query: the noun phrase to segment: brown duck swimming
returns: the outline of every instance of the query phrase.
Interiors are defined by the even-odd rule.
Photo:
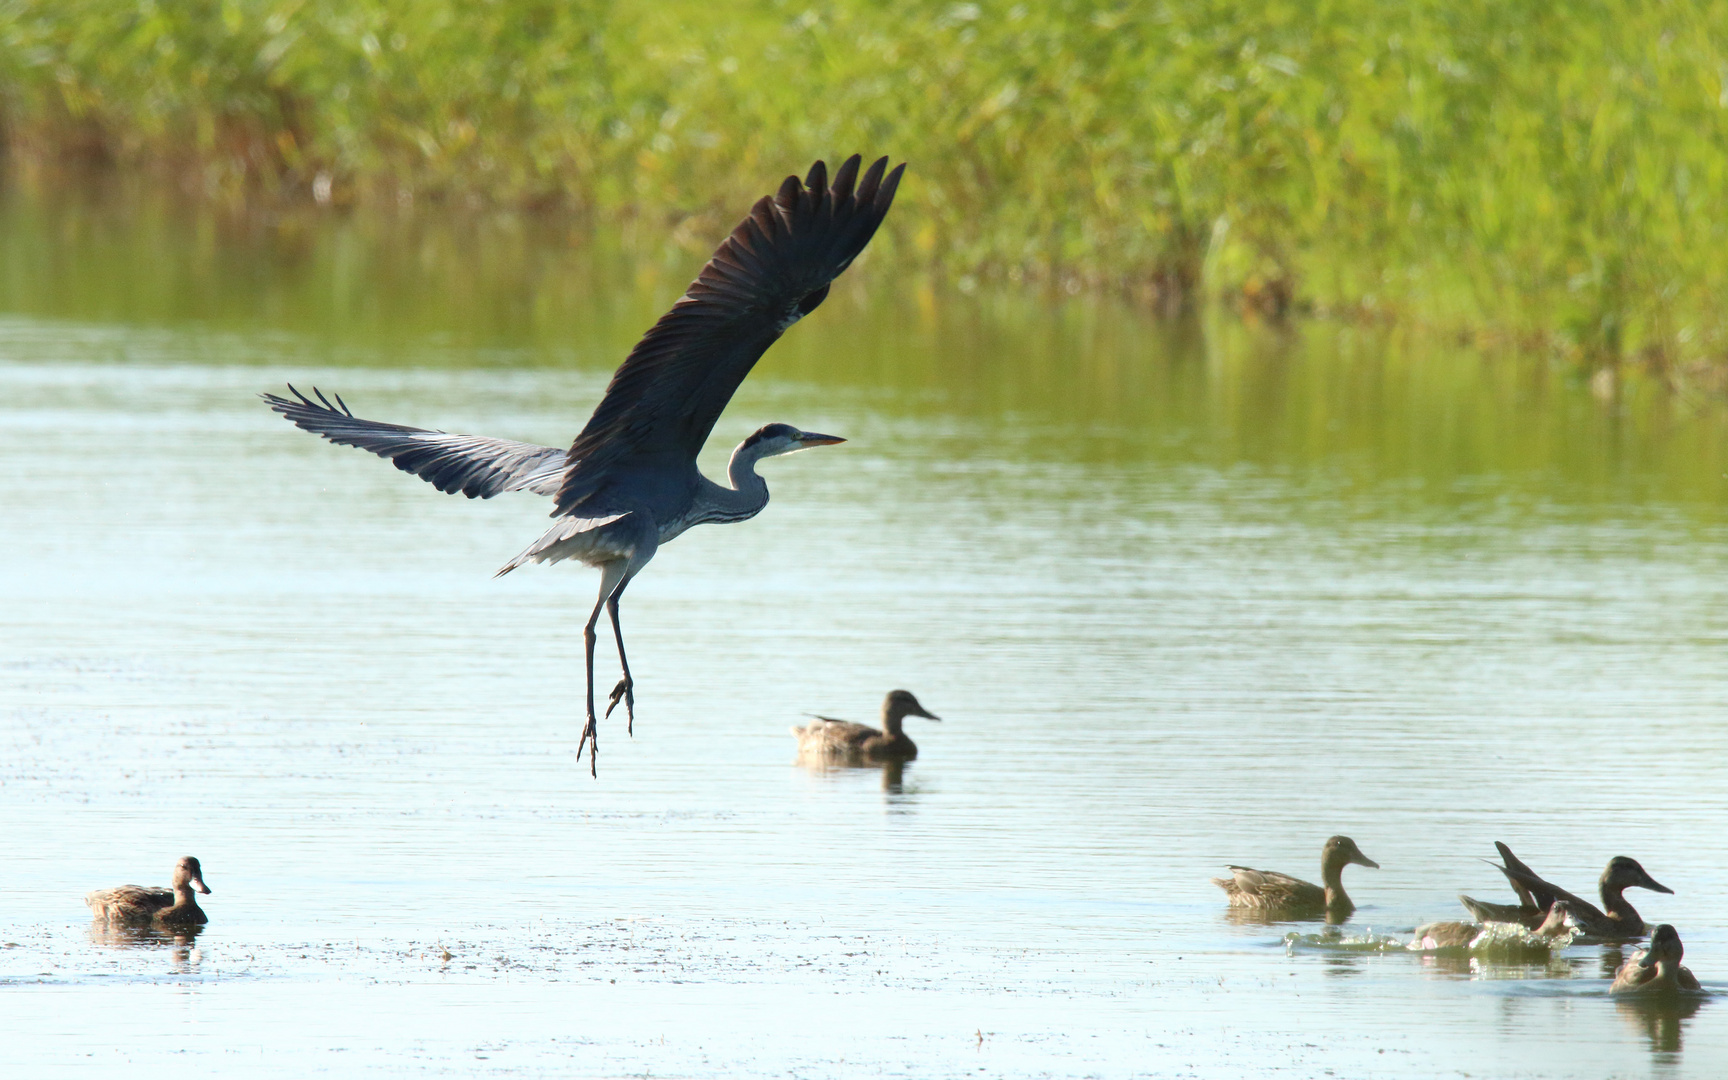
[[[865,725],[819,716],[809,725],[789,729],[797,740],[799,756],[861,759],[876,762],[913,760],[917,755],[917,747],[904,732],[902,722],[906,716],[917,716],[938,722],[940,718],[924,709],[910,691],[894,690],[885,697],[882,712],[882,726],[880,730]]]
[[[1419,950],[1432,950],[1468,948],[1482,934],[1488,923],[1497,922],[1521,925],[1515,920],[1488,919],[1481,922],[1436,922],[1417,927],[1410,947]],[[1552,905],[1543,922],[1531,931],[1534,935],[1552,942],[1567,936],[1569,932],[1567,921],[1570,911],[1567,901],[1559,900]]]
[[[1645,922],[1623,895],[1625,888],[1638,887],[1672,895],[1672,890],[1654,880],[1635,859],[1618,855],[1609,862],[1599,880],[1599,892],[1604,906],[1600,908],[1544,880],[1514,856],[1504,843],[1496,843],[1505,863],[1499,867],[1520,896],[1521,902],[1518,906],[1486,904],[1461,895],[1460,900],[1477,918],[1486,921],[1517,921],[1527,926],[1540,925],[1556,900],[1567,900],[1573,925],[1592,938],[1624,940],[1641,937],[1648,931]]]
[[[84,898],[96,919],[119,925],[200,925],[207,922],[207,916],[196,902],[194,889],[207,895],[211,892],[202,879],[200,860],[186,855],[175,864],[172,890],[129,885],[93,891]]]
[[[1350,837],[1335,835],[1323,847],[1322,860],[1323,887],[1280,873],[1231,865],[1233,877],[1211,879],[1227,893],[1230,906],[1291,918],[1324,915],[1328,922],[1343,922],[1353,911],[1355,906],[1344,890],[1341,878],[1343,867],[1352,863],[1378,869],[1378,864],[1364,855]]]
[[[1610,994],[1673,994],[1682,991],[1699,991],[1701,986],[1694,975],[1681,964],[1685,949],[1676,930],[1670,923],[1654,927],[1649,947],[1635,954],[1620,967],[1610,987]]]

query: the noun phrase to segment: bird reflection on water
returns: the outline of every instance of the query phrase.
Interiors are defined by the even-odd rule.
[[[197,937],[203,930],[202,926],[183,926],[168,928],[158,926],[114,924],[102,921],[93,921],[88,930],[89,939],[99,948],[142,951],[155,950],[166,951],[171,959],[173,974],[197,974],[203,956],[196,945]]]
[[[910,763],[902,760],[879,761],[853,757],[801,754],[796,761],[797,766],[814,775],[835,778],[869,772],[880,772],[882,791],[891,795],[916,794],[917,787],[908,788],[904,780]]]
[[[1652,1052],[1658,1054],[1677,1054],[1682,1050],[1685,1022],[1695,1015],[1709,1000],[1705,994],[1690,994],[1679,996],[1657,997],[1619,996],[1613,1000],[1620,1015],[1633,1028],[1646,1036]]]
[[[1541,960],[1494,955],[1472,955],[1461,952],[1447,951],[1420,953],[1420,966],[1425,973],[1451,979],[1479,981],[1509,981],[1538,979],[1559,980],[1587,977],[1585,961],[1556,956]]]

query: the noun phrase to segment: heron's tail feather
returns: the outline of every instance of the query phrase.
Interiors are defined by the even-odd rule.
[[[570,516],[559,518],[547,532],[498,570],[494,576],[502,576],[528,562],[553,562],[592,551],[597,545],[580,543],[581,539],[605,526],[623,519],[631,512],[627,511],[603,516]]]

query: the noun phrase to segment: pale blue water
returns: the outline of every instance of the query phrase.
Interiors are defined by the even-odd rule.
[[[1535,867],[1583,894],[1612,854],[1633,854],[1676,895],[1629,894],[1649,920],[1674,922],[1705,985],[1727,992],[1728,511],[1722,410],[1599,400],[1550,374],[1521,422],[1492,376],[1446,376],[1481,360],[1440,356],[1362,366],[1374,343],[1309,335],[1274,349],[1216,327],[1190,339],[1101,309],[1109,333],[1024,335],[1034,313],[948,299],[961,315],[876,333],[843,303],[801,324],[724,417],[705,465],[716,476],[733,441],[770,419],[848,436],[850,443],[768,463],[774,503],[752,523],[697,529],[662,551],[623,605],[640,702],[635,738],[606,722],[597,782],[574,759],[591,572],[568,566],[489,576],[543,528],[546,503],[528,495],[471,503],[290,428],[252,396],[287,380],[338,389],[361,416],[562,444],[581,426],[608,372],[506,342],[401,341],[387,349],[247,320],[144,322],[19,311],[0,327],[0,799],[8,870],[0,879],[0,1058],[21,1076],[199,1070],[219,1075],[1716,1077],[1728,1070],[1728,1004],[1655,1012],[1608,999],[1605,949],[1575,946],[1551,964],[1495,965],[1282,944],[1289,927],[1233,923],[1209,878],[1233,861],[1316,877],[1320,842],[1343,831],[1384,868],[1348,870],[1357,933],[1404,935],[1426,919],[1463,917],[1454,894],[1511,898],[1485,857],[1502,838]],[[944,722],[907,721],[923,752],[895,786],[872,770],[815,774],[795,766],[787,728],[812,711],[869,720],[893,686],[910,687]],[[83,892],[127,881],[162,885],[180,853],[204,860],[211,925],[191,944],[121,948],[90,934]],[[951,360],[965,336],[1027,347]]]

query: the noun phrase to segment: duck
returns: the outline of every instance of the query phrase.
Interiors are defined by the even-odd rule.
[[[1342,886],[1342,872],[1345,865],[1356,864],[1378,869],[1379,864],[1365,856],[1350,837],[1335,834],[1324,844],[1321,859],[1323,887],[1281,873],[1231,865],[1232,877],[1211,879],[1213,883],[1226,891],[1230,908],[1241,908],[1292,918],[1324,915],[1328,922],[1343,922],[1356,908]]]
[[[1529,927],[1530,909],[1538,910],[1544,920],[1556,900],[1567,900],[1572,923],[1587,936],[1595,939],[1626,940],[1644,937],[1648,926],[1623,894],[1626,888],[1639,887],[1671,895],[1674,891],[1658,882],[1635,860],[1627,856],[1617,856],[1610,860],[1599,880],[1599,892],[1604,906],[1599,908],[1541,878],[1514,856],[1505,844],[1496,842],[1505,864],[1499,867],[1520,894],[1521,902],[1515,910],[1503,905],[1489,905],[1460,896],[1466,907],[1480,918],[1502,911],[1516,910],[1520,918],[1500,921],[1521,921]]]
[[[1633,955],[1617,971],[1609,990],[1610,994],[1672,994],[1681,991],[1699,991],[1701,986],[1692,972],[1681,964],[1685,949],[1676,929],[1670,924],[1660,924],[1653,929],[1649,946]]]
[[[96,920],[119,925],[164,925],[173,926],[202,925],[208,921],[207,914],[197,905],[194,890],[207,895],[212,892],[203,880],[199,859],[186,855],[175,863],[171,890],[130,885],[92,891],[84,899]]]
[[[1440,921],[1417,926],[1409,948],[1416,950],[1462,949],[1470,947],[1491,922],[1524,925],[1516,920],[1485,919],[1478,922]],[[1569,936],[1568,918],[1570,914],[1570,906],[1567,901],[1557,900],[1550,908],[1542,922],[1530,931],[1537,937],[1553,943]]]
[[[910,691],[898,688],[887,695],[882,706],[882,726],[880,730],[861,724],[819,716],[809,725],[791,727],[791,732],[798,742],[798,752],[801,757],[858,758],[875,762],[914,760],[918,752],[915,743],[904,733],[902,721],[906,716],[916,716],[938,722],[941,718],[927,711]]]
[[[1515,904],[1503,904],[1476,900],[1464,894],[1458,894],[1460,902],[1478,922],[1505,922],[1516,923],[1533,930],[1544,922],[1548,914],[1547,905],[1538,906],[1530,891],[1521,878],[1536,876],[1533,871],[1513,854],[1506,844],[1496,841],[1496,847],[1504,861],[1500,864],[1489,863],[1502,871],[1518,896],[1519,902]]]

